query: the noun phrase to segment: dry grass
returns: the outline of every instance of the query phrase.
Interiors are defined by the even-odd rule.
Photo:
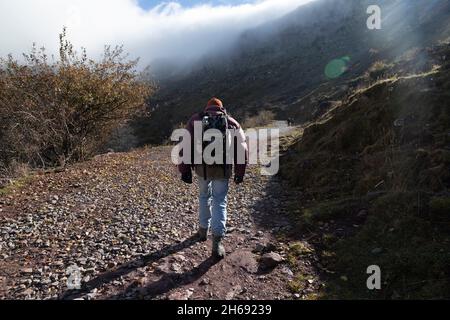
[[[268,125],[272,123],[275,119],[275,113],[271,111],[265,110],[264,110],[255,115],[256,116],[251,116],[246,118],[242,125],[244,129],[263,127]]]

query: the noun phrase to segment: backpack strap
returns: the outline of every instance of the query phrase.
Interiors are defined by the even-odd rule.
[[[207,169],[206,164],[203,160],[203,153],[202,155],[202,161],[203,173],[203,177],[206,182],[207,179]],[[203,118],[208,115],[207,114],[205,111],[201,111],[199,114],[200,118],[203,122]],[[202,129],[202,136],[201,140],[202,146],[204,142],[203,143],[204,137],[204,133]],[[203,150],[203,145],[202,148]]]

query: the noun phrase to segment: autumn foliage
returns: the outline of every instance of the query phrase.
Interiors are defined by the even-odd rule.
[[[38,49],[34,45],[30,54],[24,54],[24,61],[17,61],[11,56],[0,60],[0,166],[4,168],[12,162],[25,163],[35,167],[55,166],[85,159],[95,154],[108,139],[113,131],[140,110],[144,109],[146,99],[152,93],[152,87],[136,70],[137,60],[129,61],[121,47],[106,47],[102,57],[98,62],[87,58],[85,48],[79,53],[75,51],[72,44],[68,41],[65,30],[60,36],[60,50],[58,58],[47,56],[44,48]]]

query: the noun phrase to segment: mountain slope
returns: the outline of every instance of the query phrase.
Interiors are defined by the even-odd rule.
[[[373,31],[366,29],[367,7],[374,1],[338,0],[320,0],[301,7],[283,18],[244,34],[236,47],[230,52],[224,52],[222,56],[205,57],[188,72],[165,80],[160,83],[160,91],[152,102],[152,112],[149,118],[141,119],[134,125],[141,144],[156,143],[169,136],[173,128],[186,121],[190,114],[201,109],[207,99],[214,95],[224,98],[230,112],[239,118],[254,114],[263,109],[275,110],[279,118],[295,117],[299,122],[309,121],[322,101],[337,100],[356,84],[350,80],[361,75],[377,60],[391,60],[415,47],[423,47],[450,36],[450,4],[445,0],[421,1],[378,1],[383,13],[383,29]]]
[[[319,123],[315,123],[305,129],[302,139],[294,145],[281,161],[282,166],[281,175],[302,198],[291,205],[291,210],[298,216],[299,233],[311,233],[321,257],[320,264],[333,271],[325,296],[337,298],[425,299],[450,297],[449,277],[450,253],[450,169],[450,44],[446,43],[421,52],[429,63],[423,64],[423,55],[417,54],[414,58],[391,65],[391,74],[364,88],[351,93]],[[363,285],[367,278],[365,270],[369,265],[378,265],[382,271],[383,284],[381,290],[370,291]],[[423,70],[415,70],[422,63]]]

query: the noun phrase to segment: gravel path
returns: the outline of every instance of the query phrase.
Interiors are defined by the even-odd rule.
[[[283,207],[284,200],[283,189],[277,181],[261,176],[257,167],[250,168],[244,185],[231,187],[229,198],[229,231],[225,243],[228,255],[223,261],[216,263],[209,258],[211,242],[197,243],[191,238],[197,229],[197,187],[183,184],[170,160],[170,147],[158,147],[139,150],[129,153],[104,155],[87,162],[75,165],[62,172],[36,175],[24,187],[0,198],[0,298],[5,299],[276,299],[296,298],[287,290],[287,284],[293,275],[287,264],[279,259],[286,256],[286,245],[277,241],[273,234],[290,228]],[[68,283],[76,284],[79,275],[82,287],[78,290],[68,290]],[[276,268],[268,268],[272,263]]]

